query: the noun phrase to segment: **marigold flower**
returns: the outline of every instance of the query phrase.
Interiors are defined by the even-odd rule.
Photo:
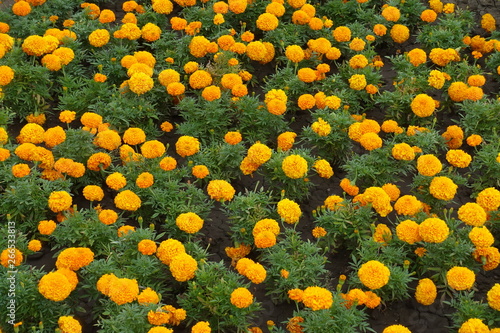
[[[310,308],[314,311],[325,309],[329,309],[333,303],[333,295],[328,289],[316,286],[307,287],[303,292],[302,301],[305,306]]]
[[[376,227],[373,235],[373,239],[375,242],[385,244],[392,239],[392,233],[388,226],[387,225],[383,223],[379,223]]]
[[[487,248],[493,245],[493,244],[495,240],[493,236],[489,230],[485,227],[473,227],[468,236],[469,238],[476,248]]]
[[[387,7],[383,8],[381,15],[388,21],[393,22],[395,22],[399,20],[401,14],[398,8],[391,6],[385,6]]]
[[[443,176],[438,177],[434,177],[431,181],[429,188],[429,191],[432,196],[437,199],[442,200],[448,201],[453,199],[456,193],[458,187],[450,178]]]
[[[450,287],[456,290],[466,290],[471,289],[475,281],[475,274],[472,270],[468,269],[470,268],[464,267],[455,266],[447,271],[446,278],[447,282]]]
[[[139,174],[136,180],[136,185],[140,188],[147,188],[153,185],[154,183],[154,175],[148,172],[144,172],[140,174]]]
[[[409,244],[413,244],[422,240],[422,239],[419,233],[419,225],[415,221],[409,220],[405,220],[401,222],[396,226],[396,234],[400,240],[401,240]]]
[[[423,205],[421,201],[418,200],[415,196],[409,195],[404,195],[398,199],[394,205],[394,208],[399,215],[404,215],[413,216],[415,215],[423,209]]]
[[[210,325],[209,322],[203,321],[199,321],[201,322],[197,322],[191,329],[191,333],[210,333],[211,331]]]
[[[444,220],[437,218],[428,218],[421,223],[420,223],[418,231],[420,236],[424,242],[435,243],[440,243],[444,241],[448,237],[449,233],[449,228]]]
[[[241,142],[242,140],[242,138],[241,133],[240,133],[236,131],[228,132],[224,135],[224,141],[229,144],[231,145],[235,145]]]
[[[102,188],[96,185],[86,185],[83,190],[83,194],[85,198],[86,199],[90,201],[100,201],[103,199],[104,195]]]
[[[399,44],[403,43],[408,40],[410,35],[409,32],[410,32],[408,28],[404,25],[400,24],[396,24],[391,28],[390,33],[391,37],[393,41]]]
[[[383,333],[411,333],[411,331],[406,327],[402,325],[396,324],[398,325],[391,325],[385,328],[382,332]]]
[[[106,29],[98,29],[91,32],[88,37],[89,44],[95,47],[101,47],[105,45],[109,42],[110,38],[110,34],[108,30]]]
[[[482,15],[481,20],[481,27],[489,33],[493,32],[492,31],[496,30],[496,22],[495,18],[489,13],[485,13],[487,14]]]
[[[141,207],[141,199],[133,192],[129,190],[125,190],[123,191],[118,193],[114,199],[115,206],[120,209],[130,211],[135,211]]]
[[[375,260],[371,260],[361,265],[357,273],[359,278],[363,285],[371,289],[377,289],[381,288],[386,285],[389,281],[390,276],[390,272],[389,268],[382,263]]]
[[[194,176],[199,179],[202,179],[209,175],[210,172],[209,172],[208,168],[204,165],[194,165],[196,166],[192,167],[191,171],[193,175]]]
[[[123,278],[112,279],[108,291],[108,295],[112,301],[119,305],[130,303],[137,299],[137,297],[139,294],[139,288],[137,280],[133,279]]]
[[[249,279],[255,284],[259,284],[263,282],[266,279],[267,273],[264,267],[259,263],[251,263],[245,270],[244,275]]]
[[[420,19],[425,22],[431,23],[435,21],[437,17],[437,13],[433,10],[431,9],[427,9],[423,11],[422,12],[420,15]]]
[[[231,201],[234,196],[235,190],[231,184],[224,180],[211,180],[207,187],[207,191],[211,199],[219,201]]]
[[[43,142],[44,138],[45,131],[42,126],[39,125],[34,123],[28,123],[21,128],[19,136],[17,138],[18,142],[23,143],[32,143],[36,144],[41,143]],[[5,141],[7,140],[3,140],[1,141]]]
[[[446,49],[438,48],[434,48],[429,52],[429,57],[433,63],[437,64],[436,65],[444,67],[445,66],[450,62],[453,61],[457,61],[461,60],[456,50],[449,48],[445,50]]]
[[[167,15],[171,13],[173,9],[173,3],[169,0],[154,0],[153,3],[152,7],[153,11],[159,14],[163,14]]]
[[[316,171],[320,177],[328,179],[332,177],[334,173],[332,168],[330,164],[327,160],[321,159],[319,160],[318,160],[314,163],[313,167]]]
[[[449,150],[446,155],[446,160],[453,166],[460,168],[464,168],[468,166],[472,160],[472,158],[469,154],[462,150],[458,149],[452,149],[454,150]]]
[[[65,275],[60,272],[56,271],[48,273],[41,278],[38,284],[38,289],[41,294],[47,299],[57,302],[62,301],[68,297],[72,290],[72,286]]]
[[[161,169],[162,169],[165,171],[169,171],[174,170],[177,166],[177,162],[173,157],[167,156],[162,159],[159,164]]]
[[[302,178],[306,176],[308,169],[308,165],[306,159],[299,155],[289,155],[283,159],[282,164],[282,169],[287,177],[294,179]]]
[[[498,311],[500,311],[500,285],[499,283],[495,283],[491,289],[487,292],[487,297],[488,305],[492,308]]]
[[[66,268],[75,271],[90,264],[94,259],[94,254],[89,248],[83,247],[73,247],[71,248],[67,248],[60,252],[58,256],[55,264],[58,269]]]
[[[351,184],[349,179],[345,178],[343,178],[340,183],[340,186],[343,190],[345,192],[349,195],[354,196],[358,194],[359,192],[359,187],[356,186]]]
[[[425,63],[427,60],[427,55],[425,51],[419,48],[414,48],[407,53],[407,55],[411,64],[416,67],[420,65]]]
[[[414,114],[420,117],[427,117],[431,115],[434,111],[435,109],[435,105],[434,101],[431,97],[426,94],[418,94],[412,101],[410,106]]]
[[[300,207],[297,203],[292,200],[288,199],[284,199],[280,200],[277,205],[277,211],[280,216],[285,222],[289,224],[293,224],[298,222],[302,213]]]
[[[251,292],[246,288],[241,287],[236,289],[231,293],[230,300],[232,304],[239,308],[245,308],[249,306],[253,303],[253,296]]]
[[[359,140],[359,141],[363,148],[370,151],[382,147],[383,142],[382,140],[377,133],[370,132],[368,133],[362,134]]]
[[[108,225],[110,225],[116,222],[118,218],[118,214],[114,211],[109,209],[104,209],[98,214],[98,218],[101,223]]]
[[[366,86],[367,84],[366,79],[364,74],[355,74],[351,76],[348,81],[349,81],[350,88],[356,90],[363,90]]]
[[[16,164],[12,166],[11,170],[14,177],[19,178],[25,177],[26,176],[30,174],[31,170],[28,164],[22,163],[18,164]]]
[[[333,36],[337,42],[346,42],[351,40],[351,31],[348,27],[344,26],[340,26],[336,28],[335,28],[333,32],[332,33]]]
[[[288,290],[287,295],[288,293],[289,298],[297,302],[302,302],[303,298],[304,291],[296,288],[297,289],[294,289]]]
[[[72,198],[70,194],[68,192],[64,191],[52,191],[48,199],[48,205],[51,210],[56,213],[59,212],[66,210],[70,208],[72,204]]]
[[[442,169],[442,165],[438,158],[435,156],[431,154],[426,154],[428,155],[421,155],[417,160],[417,169],[420,174],[426,176],[434,176],[439,173]]]
[[[500,191],[492,187],[484,189],[480,192],[476,198],[476,203],[478,204],[487,212],[498,210],[500,206]]]
[[[148,287],[147,288],[140,292],[141,293],[137,296],[137,300],[140,305],[157,304],[158,304],[160,300],[158,295],[155,291]]]
[[[155,158],[160,157],[164,154],[166,150],[165,145],[161,142],[157,140],[151,140],[144,142],[142,146],[141,147],[141,151],[142,155],[146,158]]]
[[[187,233],[193,234],[194,233],[198,232],[203,226],[204,221],[197,214],[192,212],[187,212],[189,213],[184,213],[179,215],[176,219],[176,224],[179,229]]]
[[[192,279],[195,275],[198,266],[197,262],[193,257],[188,254],[184,252],[185,253],[180,253],[174,256],[171,260],[169,265],[170,271],[172,275],[177,281],[182,282]]]
[[[82,327],[79,321],[73,318],[75,317],[71,316],[60,316],[58,320],[58,326],[59,330],[63,333],[81,333],[82,331]]]
[[[156,252],[156,255],[164,264],[169,265],[174,257],[181,253],[185,253],[185,248],[183,244],[179,241],[174,239],[168,239],[161,242]]]
[[[4,66],[0,66],[0,86],[4,86],[9,84],[13,79],[15,74],[14,70],[12,70],[12,68],[8,66],[2,65]]]
[[[286,47],[285,51],[285,55],[288,59],[294,63],[297,63],[303,60],[305,56],[303,49],[299,46],[297,45],[290,45]]]
[[[255,163],[256,164],[261,165],[268,161],[271,157],[272,153],[271,149],[265,145],[259,142],[256,142],[249,148],[247,152],[247,156],[251,162]]]
[[[410,161],[414,159],[415,157],[415,153],[412,147],[409,145],[405,143],[400,143],[394,145],[391,152],[393,157],[398,160]]]
[[[22,0],[13,4],[11,8],[13,13],[18,16],[24,16],[28,15],[31,11],[31,7],[29,3],[26,1]]]

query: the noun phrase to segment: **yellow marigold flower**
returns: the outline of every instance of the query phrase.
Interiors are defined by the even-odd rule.
[[[354,305],[358,305],[359,306],[364,305],[367,299],[365,292],[358,288],[353,288],[346,294],[341,293],[341,297],[342,297],[344,301],[343,304],[346,308],[350,308]]]
[[[320,227],[315,227],[312,231],[312,233],[313,237],[318,238],[320,238],[326,236],[327,232],[324,228]]]
[[[304,291],[296,288],[297,289],[294,289],[288,290],[287,295],[288,293],[289,298],[297,302],[302,302],[303,299],[303,295]]]
[[[416,67],[420,65],[425,63],[427,60],[427,55],[425,51],[419,48],[414,48],[407,53],[407,55],[411,64]]]
[[[174,239],[168,239],[161,242],[156,252],[157,257],[161,260],[163,264],[169,265],[174,257],[181,253],[185,253],[185,248],[183,244],[179,241]]]
[[[495,283],[491,289],[487,292],[487,300],[490,307],[498,311],[500,311],[500,285],[499,283]]]
[[[341,55],[341,51],[339,49],[335,47],[331,47],[327,52],[325,55],[327,59],[331,60],[335,60],[339,59]]]
[[[490,331],[487,325],[483,323],[481,319],[475,318],[470,318],[462,324],[458,331],[458,333],[489,333]]]
[[[397,324],[395,325],[391,325],[385,328],[382,332],[383,333],[411,333],[411,331],[406,327],[402,325]]]
[[[60,252],[58,256],[55,264],[58,269],[66,268],[75,271],[90,264],[94,259],[94,254],[89,248],[83,247],[73,247],[71,248],[67,248]]]
[[[11,8],[13,13],[18,16],[24,16],[28,15],[31,11],[31,7],[29,3],[26,1],[22,0],[13,4]]]
[[[423,207],[423,206],[422,202],[418,200],[415,196],[409,195],[404,195],[398,199],[394,205],[394,208],[398,214],[399,215],[405,215],[412,216],[416,214],[421,211],[422,211]]]
[[[284,199],[280,200],[277,205],[277,211],[280,216],[285,222],[289,224],[293,224],[298,222],[302,213],[300,207],[297,203],[292,200],[288,199]]]
[[[468,166],[472,160],[472,158],[469,154],[462,150],[458,149],[452,149],[454,150],[449,150],[446,155],[446,160],[453,166],[460,168],[464,168]]]
[[[382,188],[378,187],[370,187],[366,189],[361,198],[362,200],[362,205],[369,203],[371,203],[376,212],[380,215],[384,217],[388,215],[393,209],[389,202],[391,201],[389,196]]]
[[[351,31],[348,27],[344,26],[340,26],[336,28],[335,28],[332,34],[334,38],[337,42],[346,42],[351,40]]]
[[[481,27],[489,33],[490,33],[495,30],[496,30],[496,21],[494,17],[489,13],[485,13],[487,14],[482,15],[481,20]]]
[[[17,248],[13,249],[9,248],[10,249],[5,249],[1,252],[0,257],[0,261],[2,266],[12,269],[13,267],[11,266],[20,266],[24,259],[22,252],[17,249]],[[12,258],[12,255],[14,255],[14,258]],[[12,260],[14,260],[14,263],[12,263]]]
[[[248,57],[252,60],[257,61],[262,61],[266,56],[267,50],[265,46],[262,42],[258,41],[252,41],[247,45],[246,49],[246,53]]]
[[[387,29],[384,25],[380,24],[376,24],[375,26],[374,24],[373,32],[378,36],[384,36],[386,34],[387,30]]]
[[[259,16],[256,21],[256,24],[259,29],[265,31],[269,31],[274,30],[278,27],[279,21],[277,17],[273,14],[267,12],[260,15]]]
[[[198,263],[193,257],[188,254],[184,252],[178,254],[172,258],[169,265],[170,271],[172,275],[177,281],[182,282],[189,280],[193,278],[198,267]]]
[[[9,136],[7,131],[4,127],[0,127],[0,145],[3,145],[7,143],[8,141],[8,136]]]
[[[114,211],[109,209],[105,209],[100,212],[99,213],[98,217],[100,222],[107,225],[110,225],[116,222],[118,218],[118,214]]]
[[[266,162],[270,159],[272,154],[272,150],[268,147],[260,142],[256,142],[249,148],[247,152],[247,156],[250,162],[260,165],[264,164]]]
[[[154,0],[153,3],[152,8],[154,12],[167,15],[171,13],[173,9],[173,3],[169,0]]]
[[[38,240],[34,239],[28,243],[28,249],[31,251],[36,252],[40,251],[42,247],[42,243]]]
[[[307,24],[310,22],[311,18],[305,11],[301,10],[297,10],[293,12],[292,17],[292,21],[294,24],[303,25]]]
[[[220,98],[221,96],[221,89],[217,86],[211,85],[209,86],[204,88],[201,95],[205,100],[209,101],[213,101]]]
[[[242,137],[240,133],[236,131],[232,131],[234,132],[227,132],[224,137],[225,142],[231,145],[235,145],[241,142],[242,141]]]
[[[444,67],[445,66],[450,62],[453,61],[457,61],[461,60],[456,50],[449,48],[445,50],[446,49],[438,48],[434,48],[429,52],[429,57],[433,63],[437,64],[436,65]]]
[[[440,89],[442,88],[446,80],[444,73],[440,71],[436,70],[431,70],[428,80],[429,85],[433,87],[433,88]]]
[[[158,304],[160,300],[158,295],[155,291],[148,287],[147,288],[140,292],[141,293],[137,296],[137,300],[140,305],[157,304]]]
[[[113,130],[104,130],[104,131],[97,133],[96,137],[94,139],[94,144],[98,146],[107,150],[114,150],[116,149],[122,144],[121,139],[118,133]]]
[[[153,325],[163,325],[167,324],[170,320],[172,316],[172,314],[168,311],[163,311],[163,309],[158,309],[157,311],[149,310],[147,318],[148,318],[148,322]],[[158,330],[157,333],[159,333]]]
[[[348,81],[349,81],[350,88],[356,90],[363,90],[366,86],[367,84],[366,79],[364,74],[355,74],[351,76]]]
[[[404,25],[400,24],[396,24],[391,28],[390,33],[391,37],[393,41],[399,44],[403,43],[408,40],[408,39],[410,35],[409,28]]]
[[[135,145],[139,144],[144,143],[146,139],[146,135],[144,131],[142,129],[138,128],[129,128],[124,132],[123,137],[123,142],[130,145]]]
[[[305,56],[303,49],[299,46],[297,45],[290,45],[286,47],[285,51],[285,55],[288,59],[294,63],[297,63],[303,60]]]
[[[300,68],[297,74],[299,79],[303,82],[309,83],[315,81],[317,77],[316,74],[316,73],[313,69],[309,68],[305,67],[307,68]]]
[[[479,87],[484,85],[486,82],[486,80],[484,76],[482,75],[476,74],[478,75],[472,75],[468,77],[467,82],[468,85],[473,86]]]
[[[487,213],[479,204],[475,203],[467,203],[463,205],[458,209],[458,218],[466,224],[472,226],[478,227],[483,225],[487,220]]]
[[[255,263],[252,259],[246,258],[242,257],[244,258],[240,258],[237,262],[235,268],[238,272],[239,274],[244,275],[246,271],[249,266]]]
[[[109,42],[110,38],[110,34],[108,30],[106,29],[97,29],[90,33],[88,37],[89,44],[95,47],[101,47],[105,45]]]
[[[151,140],[144,142],[142,146],[141,147],[141,151],[142,155],[146,158],[155,158],[160,157],[164,154],[166,150],[165,145],[161,142],[157,140]]]
[[[189,83],[192,89],[201,89],[206,87],[212,84],[212,76],[207,71],[203,70],[197,70],[189,76]]]
[[[141,199],[133,192],[129,190],[125,190],[119,193],[118,193],[114,199],[115,206],[120,209],[130,211],[135,211],[141,207]]]
[[[239,308],[246,308],[252,304],[254,300],[254,297],[250,291],[246,288],[241,287],[234,290],[233,291],[230,296],[230,303]]]
[[[284,132],[279,135],[277,139],[278,149],[279,150],[283,151],[287,151],[291,149],[292,148],[296,138],[297,134],[293,132]]]
[[[314,164],[313,167],[316,171],[320,177],[328,179],[333,176],[334,173],[332,168],[329,162],[323,159],[319,159],[321,160],[317,160]]]
[[[431,154],[426,154],[428,155],[421,155],[417,160],[417,169],[420,174],[426,176],[434,176],[439,173],[442,169],[442,165],[438,158],[435,156]]]
[[[258,233],[258,234],[254,235],[254,242],[256,247],[259,248],[267,248],[275,245],[277,240],[276,236],[273,232],[264,230],[264,231]]]
[[[437,290],[436,286],[433,281],[427,278],[426,278],[419,280],[419,281],[415,291],[415,298],[417,301],[419,303],[427,306],[433,304],[437,296]]]
[[[137,299],[137,297],[139,294],[139,288],[137,280],[133,279],[123,278],[118,278],[112,280],[109,286],[108,295],[112,301],[119,305],[130,303]]]
[[[231,201],[234,196],[235,190],[231,184],[224,180],[211,180],[207,187],[207,191],[211,199],[219,201]]]
[[[259,284],[263,282],[266,279],[267,273],[264,267],[259,263],[251,263],[245,270],[244,275],[249,279],[255,284]]]
[[[391,203],[393,201],[399,200],[398,199],[400,195],[400,191],[399,188],[395,185],[391,183],[387,183],[382,186],[382,189],[389,195]]]
[[[83,190],[83,194],[85,198],[86,199],[90,201],[101,201],[104,197],[104,193],[101,187],[96,185],[86,185]]]
[[[143,94],[149,91],[153,88],[154,82],[152,78],[146,74],[145,73],[137,72],[139,73],[134,73],[127,82],[129,87],[131,91],[139,95]]]
[[[400,143],[394,145],[391,152],[393,157],[397,160],[412,161],[415,157],[415,153],[412,147],[409,145],[405,143]]]
[[[429,191],[432,196],[437,199],[442,200],[448,201],[453,199],[456,193],[458,187],[450,178],[443,176],[438,177],[434,177],[431,182],[429,187]]]
[[[467,137],[466,141],[469,146],[474,147],[480,145],[483,141],[483,140],[481,136],[476,134],[473,134],[468,137]]]
[[[26,116],[26,121],[29,123],[35,123],[39,125],[44,125],[46,121],[46,115],[43,113],[39,114],[35,114],[31,113],[30,115]]]
[[[303,292],[302,301],[305,306],[310,308],[314,311],[325,309],[329,309],[333,303],[333,295],[328,289],[316,286],[307,287]]]
[[[457,81],[459,82],[452,82],[448,89],[448,94],[453,101],[457,102],[461,102],[467,99],[467,93],[468,85],[463,82]]]
[[[108,175],[105,181],[108,187],[115,190],[119,190],[124,187],[127,183],[126,179],[122,174],[118,172],[111,173],[113,174]]]
[[[210,325],[209,322],[203,321],[199,321],[201,322],[197,322],[191,329],[191,333],[210,333],[211,331]]]
[[[8,84],[13,80],[15,73],[9,66],[0,66],[0,86],[4,86]]]
[[[482,263],[484,271],[490,271],[497,268],[500,264],[500,253],[496,247],[490,246],[488,247],[479,247],[475,249],[472,253],[472,257],[478,262]]]
[[[140,174],[139,174],[136,180],[136,185],[140,188],[147,188],[153,185],[154,183],[154,175],[148,172],[144,172]]]
[[[433,10],[431,9],[427,9],[423,11],[422,12],[420,15],[420,19],[425,22],[431,23],[435,21],[437,17],[437,13]]]
[[[363,285],[371,289],[377,289],[381,288],[386,285],[389,281],[390,276],[390,272],[389,268],[382,263],[375,260],[371,260],[361,265],[357,273],[359,278]]]
[[[304,178],[307,174],[308,169],[308,165],[306,159],[299,155],[289,155],[283,159],[282,164],[282,169],[287,177],[294,179]]]
[[[475,282],[475,273],[467,267],[462,267],[456,266],[448,270],[446,274],[446,278],[448,285],[452,288],[456,290],[467,290],[471,288]]]
[[[354,196],[358,194],[359,192],[359,187],[356,186],[351,184],[349,179],[345,178],[343,178],[340,183],[340,186],[343,190],[345,192],[349,195]]]
[[[48,199],[48,205],[51,210],[56,213],[59,212],[66,210],[70,208],[72,204],[72,198],[70,194],[68,192],[64,191],[52,191]]]
[[[61,332],[66,333],[81,333],[82,331],[82,327],[78,320],[74,319],[73,316],[60,316],[58,320],[58,327]]]
[[[18,164],[16,164],[12,166],[11,170],[13,175],[17,178],[21,178],[26,176],[30,174],[31,170],[28,164],[22,163]]]
[[[473,86],[472,87],[468,87],[465,93],[466,95],[466,99],[468,100],[477,101],[483,98],[484,94],[484,93],[481,87],[477,87]]]
[[[418,94],[412,101],[410,106],[414,114],[420,117],[427,117],[431,115],[434,111],[435,109],[435,105],[434,101],[431,97],[426,94]]]
[[[192,234],[197,232],[203,227],[204,221],[197,214],[192,212],[187,212],[189,213],[184,213],[179,215],[176,219],[176,224],[179,229],[187,233],[188,233]]]
[[[161,29],[157,25],[150,22],[148,22],[143,26],[141,30],[141,34],[142,38],[149,42],[153,42],[161,38]]]
[[[383,8],[381,15],[388,21],[393,22],[395,22],[399,20],[401,14],[399,9],[395,7],[391,6],[385,6],[387,7]]]
[[[487,248],[493,245],[493,244],[495,240],[493,236],[489,230],[485,227],[473,227],[468,236],[469,238],[476,248]]]
[[[409,220],[405,220],[401,222],[396,226],[396,234],[399,239],[409,244],[413,244],[417,242],[420,242],[422,239],[419,233],[419,225],[415,221]]]
[[[476,203],[478,204],[487,212],[498,210],[500,206],[500,191],[492,187],[483,190],[479,193],[476,199]]]
[[[4,148],[0,148],[0,162],[2,162],[6,160],[10,157],[10,152],[9,150]]]
[[[273,233],[273,234],[277,236],[279,234],[280,230],[280,229],[279,225],[277,221],[273,219],[262,219],[257,222],[254,227],[252,233],[254,237],[258,235],[260,233],[264,231],[269,231]]]
[[[379,223],[376,227],[373,236],[373,238],[375,242],[385,244],[392,239],[392,232],[387,225],[383,223]]]
[[[160,168],[164,170],[165,171],[169,171],[174,170],[177,166],[177,162],[173,157],[167,156],[168,157],[164,157],[159,163]]]
[[[449,228],[444,220],[437,218],[428,218],[421,223],[420,223],[418,231],[420,236],[424,242],[433,243],[440,243],[444,241],[448,237],[449,233]]]
[[[52,220],[43,220],[38,222],[38,231],[43,235],[49,235],[53,233],[57,226],[55,222]]]
[[[370,151],[382,147],[383,142],[379,135],[375,133],[370,132],[368,133],[362,134],[359,140],[359,141],[363,148]]]
[[[38,289],[41,294],[47,299],[57,302],[62,301],[68,297],[72,290],[72,286],[68,280],[65,275],[56,271],[48,273],[41,278],[38,284]]]
[[[338,209],[338,208],[343,206],[341,203],[345,200],[341,197],[336,195],[330,195],[324,200],[324,204],[326,208],[333,211],[334,210]]]
[[[349,47],[350,49],[356,51],[361,51],[365,48],[366,42],[365,42],[360,38],[356,37],[350,42]]]
[[[32,143],[36,144],[41,143],[43,142],[44,138],[45,131],[42,126],[39,125],[34,123],[28,123],[21,128],[19,136],[17,138],[18,142],[23,143]],[[2,141],[6,141],[5,139]]]

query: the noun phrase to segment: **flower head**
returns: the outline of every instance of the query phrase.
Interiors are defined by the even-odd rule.
[[[381,288],[386,285],[389,281],[390,276],[390,272],[389,268],[382,263],[375,260],[371,260],[361,265],[357,273],[359,278],[363,285],[371,289],[377,289]]]

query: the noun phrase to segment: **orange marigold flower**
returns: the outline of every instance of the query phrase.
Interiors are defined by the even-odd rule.
[[[348,27],[344,26],[340,26],[336,28],[335,28],[333,32],[332,33],[333,36],[337,42],[346,42],[351,40],[351,31]]]
[[[253,164],[261,165],[268,161],[271,157],[272,153],[271,149],[265,145],[259,142],[256,142],[249,148],[247,152],[247,156],[250,162],[255,163]]]
[[[197,232],[203,227],[204,221],[197,214],[192,212],[187,212],[189,213],[184,213],[179,215],[176,219],[176,224],[179,229],[187,233],[192,234]]]
[[[421,155],[417,160],[417,169],[420,174],[426,176],[434,176],[439,173],[442,169],[442,165],[438,158],[435,156],[431,154],[426,154],[428,155]]]
[[[389,281],[390,276],[390,272],[389,268],[382,263],[375,260],[371,260],[361,265],[357,273],[359,278],[363,285],[371,289],[377,289],[381,288],[386,285]]]
[[[422,239],[419,233],[419,225],[415,221],[409,220],[405,220],[401,222],[396,226],[396,234],[400,240],[401,240],[409,244],[413,244],[422,240]]]
[[[104,193],[101,187],[96,185],[88,185],[86,186],[85,186],[82,192],[85,198],[86,199],[90,201],[101,201],[104,197]]]
[[[55,264],[58,269],[66,268],[75,271],[80,269],[90,264],[94,259],[94,254],[89,248],[83,247],[74,247],[70,248],[67,248],[60,252],[58,256]]]
[[[114,202],[117,208],[124,210],[132,211],[136,211],[137,209],[141,207],[141,199],[133,192],[129,190],[125,190],[119,193],[118,193],[114,199]]]
[[[418,231],[420,236],[424,242],[433,243],[440,243],[444,241],[448,237],[449,233],[449,228],[444,220],[437,218],[428,218],[421,223],[420,223]]]
[[[414,114],[420,117],[427,117],[429,116],[434,112],[435,108],[435,104],[433,98],[429,96],[426,94],[418,94],[412,101],[410,106]]]
[[[304,178],[307,174],[308,169],[308,165],[306,159],[299,155],[289,155],[283,159],[282,164],[282,169],[287,177],[294,179]]]
[[[66,210],[70,208],[72,204],[72,198],[70,194],[68,192],[64,191],[52,191],[48,199],[48,205],[50,209],[54,212],[60,212]]]
[[[483,190],[479,193],[476,199],[477,204],[478,204],[487,212],[498,210],[500,206],[500,191],[492,187]]]
[[[480,145],[483,141],[483,140],[481,136],[476,134],[473,134],[468,137],[467,137],[466,141],[469,146],[474,147]]]
[[[254,297],[250,291],[246,288],[241,287],[234,290],[233,291],[230,296],[230,300],[231,304],[232,304],[239,308],[245,308],[249,306],[253,303],[254,299]]]
[[[382,332],[383,333],[411,333],[411,331],[406,327],[402,325],[397,324],[395,325],[391,325],[385,328]]]
[[[385,6],[387,7],[383,8],[381,15],[388,21],[393,22],[395,22],[399,20],[401,14],[399,9],[395,7],[391,6]]]
[[[333,303],[333,295],[328,289],[316,286],[312,286],[306,288],[303,292],[302,301],[306,307],[308,307],[314,311],[325,309],[329,309]]]
[[[448,201],[453,199],[456,193],[458,187],[450,178],[443,176],[439,177],[434,177],[431,182],[429,187],[429,191],[432,196],[437,199],[442,200]]]
[[[405,143],[400,143],[394,145],[391,152],[393,157],[398,160],[410,161],[414,159],[415,157],[415,153],[412,147],[409,145]]]
[[[446,278],[448,285],[452,288],[456,290],[467,290],[471,288],[475,282],[475,273],[467,267],[462,267],[456,266],[448,270],[446,274]]]
[[[404,195],[397,200],[394,206],[394,207],[396,211],[399,215],[405,215],[412,216],[416,214],[422,210],[423,208],[422,202],[418,200],[415,196],[409,195]]]
[[[142,155],[146,158],[155,158],[160,157],[165,153],[166,149],[165,145],[161,142],[157,140],[150,140],[145,142],[144,142],[141,147],[141,151]]]
[[[408,40],[409,36],[410,36],[408,27],[404,25],[400,24],[396,24],[391,28],[390,33],[391,37],[393,41],[399,44],[403,43]]]
[[[419,303],[427,306],[433,304],[437,296],[437,290],[436,286],[433,281],[427,278],[426,278],[419,280],[419,281],[415,291],[415,298],[417,301]]]
[[[320,177],[328,179],[332,177],[334,173],[332,168],[330,164],[327,160],[321,159],[319,160],[318,160],[314,163],[313,167],[316,171]]]
[[[416,67],[420,65],[425,63],[427,60],[427,55],[425,51],[419,48],[415,48],[413,49],[407,53],[409,60],[412,65]]]
[[[173,257],[169,265],[170,271],[172,275],[177,281],[182,282],[187,281],[193,278],[198,267],[198,263],[193,257],[186,253],[181,253]]]
[[[98,218],[101,223],[108,225],[110,225],[116,222],[118,218],[118,214],[114,211],[109,209],[104,209],[98,214]]]
[[[57,226],[55,222],[51,220],[43,220],[38,222],[38,231],[43,235],[49,235],[53,233]]]
[[[48,273],[41,278],[38,284],[38,291],[47,299],[57,302],[62,301],[68,297],[72,290],[72,286],[65,275],[60,272],[57,271]]]
[[[360,143],[365,149],[370,151],[382,147],[383,142],[379,135],[377,133],[369,132],[368,133],[362,134],[359,140]]]
[[[153,185],[154,183],[154,175],[148,172],[144,172],[140,174],[139,174],[136,180],[136,185],[140,188],[147,188]]]
[[[211,199],[219,201],[231,201],[234,196],[235,190],[231,184],[224,180],[211,180],[207,187],[207,191]]]
[[[473,227],[468,236],[469,238],[476,248],[487,248],[493,245],[493,244],[495,240],[493,236],[489,230],[485,227],[481,226],[483,227]]]

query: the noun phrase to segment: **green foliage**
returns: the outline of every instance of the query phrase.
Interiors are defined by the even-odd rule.
[[[294,230],[290,228],[286,228],[278,238],[277,244],[269,248],[261,250],[261,260],[266,263],[267,273],[267,293],[276,304],[289,300],[288,291],[295,288],[304,289],[310,286],[325,286],[325,279],[327,272],[325,265],[327,261],[326,257],[323,255],[322,250],[317,244],[302,240],[300,232]],[[281,270],[285,270],[289,272],[288,278],[281,277]]]
[[[230,303],[230,297],[232,292],[237,288],[250,286],[242,282],[242,276],[225,268],[223,262],[201,262],[199,266],[194,279],[187,282],[187,290],[178,296],[178,301],[181,306],[189,314],[188,323],[199,321],[209,321],[211,329],[220,332],[233,332],[242,333],[247,332],[248,328],[257,314],[262,308],[260,303],[255,301],[249,306],[245,308],[238,308]]]
[[[333,299],[333,304],[329,309],[316,311],[306,308],[298,311],[294,311],[294,316],[299,316],[303,318],[304,322],[299,324],[304,328],[304,332],[322,332],[326,328],[331,332],[344,332],[348,333],[367,332],[376,332],[370,328],[367,320],[369,315],[364,311],[354,306],[349,308],[340,305],[343,301],[341,295],[335,292]]]
[[[322,207],[317,210],[315,215],[314,224],[319,227],[323,227],[327,231],[327,235],[321,238],[321,241],[326,241],[329,248],[337,248],[344,247],[348,249],[355,249],[361,244],[363,240],[371,236],[371,231],[370,227],[375,221],[375,215],[370,206],[360,206],[348,199],[344,199],[335,210],[330,210],[326,208]]]
[[[496,176],[500,174],[500,164],[497,160],[500,152],[500,139],[496,138],[489,143],[487,142],[482,144],[475,154],[470,166],[472,173],[472,178],[470,181],[475,192],[478,192],[489,187],[500,187],[500,179]]]
[[[103,312],[99,319],[98,326],[100,327],[99,332],[107,333],[122,332],[126,331],[132,333],[142,333],[145,329],[149,329],[153,327],[147,320],[147,315],[149,311],[156,310],[157,305],[153,304],[146,305],[142,305],[135,303],[131,303],[118,306],[110,301],[110,303],[105,312]]]
[[[65,158],[74,160],[76,162],[83,163],[85,166],[89,156],[93,154],[99,152],[97,148],[93,143],[94,135],[87,131],[80,129],[69,128],[65,130],[66,134],[66,140],[60,144],[56,146],[52,149],[56,162],[58,158]]]
[[[455,297],[449,300],[444,302],[445,303],[456,309],[457,310],[449,315],[453,324],[453,328],[459,329],[463,323],[472,318],[476,318],[482,320],[484,324],[490,327],[498,326],[499,320],[496,311],[489,307],[487,303],[477,299],[474,291],[465,291],[456,293]]]
[[[484,140],[494,142],[495,138],[498,140],[499,133],[498,120],[498,115],[500,112],[500,104],[498,101],[486,100],[482,100],[478,101],[465,101],[459,105],[459,111],[462,115],[459,124],[468,135],[475,134],[482,136]]]
[[[228,222],[230,225],[231,237],[235,244],[244,244],[249,245],[253,244],[253,238],[252,231],[254,226],[260,219],[271,218],[276,214],[273,210],[270,205],[272,201],[271,196],[268,192],[264,191],[264,188],[257,185],[253,191],[246,190],[244,193],[237,193],[230,202],[223,202],[223,209],[226,215],[229,219]]]

